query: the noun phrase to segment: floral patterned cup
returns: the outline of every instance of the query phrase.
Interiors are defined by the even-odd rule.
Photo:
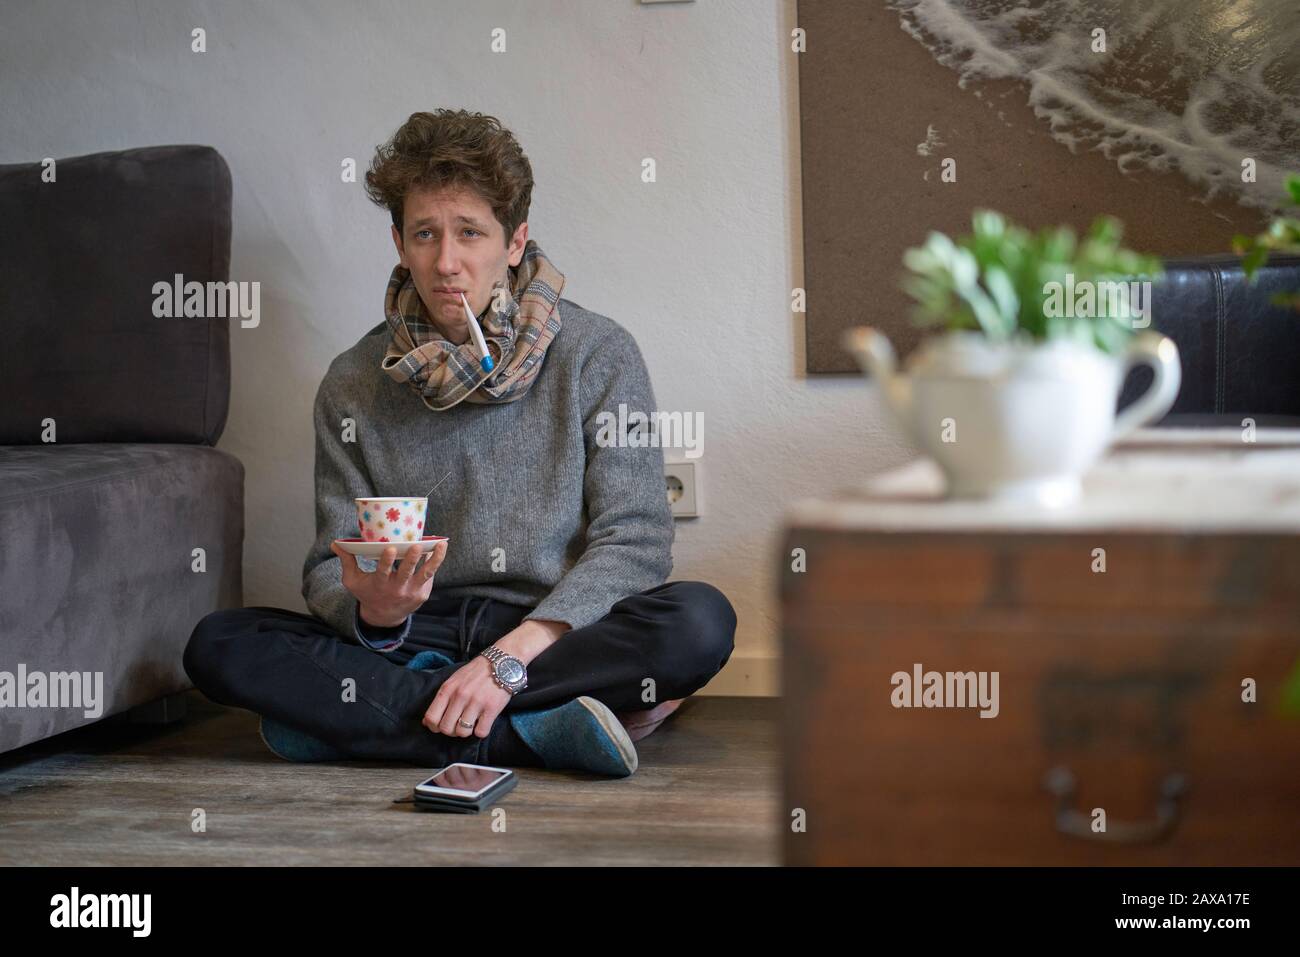
[[[427,506],[427,497],[378,497],[380,498],[355,498],[360,537],[366,542],[420,542],[424,534],[424,524]]]

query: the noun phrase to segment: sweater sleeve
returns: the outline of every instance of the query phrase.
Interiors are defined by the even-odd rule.
[[[328,386],[331,376],[327,373],[316,394],[313,412],[315,435],[315,505],[316,537],[304,564],[302,592],[309,612],[327,624],[341,637],[358,639],[364,646],[382,651],[391,651],[399,645],[409,631],[411,619],[395,629],[375,629],[360,620],[358,600],[343,586],[341,559],[330,551],[330,545],[335,539],[356,536],[355,498],[376,494],[357,443],[341,441],[342,419],[349,413],[337,405]]]
[[[584,497],[588,518],[586,549],[550,592],[525,618],[564,621],[577,630],[605,617],[615,602],[664,583],[673,566],[671,547],[676,534],[666,493],[663,450],[651,440],[651,427],[638,428],[629,421],[624,432],[619,431],[619,405],[625,404],[627,417],[639,411],[657,421],[656,404],[649,375],[636,341],[626,330],[606,338],[583,364],[579,385],[586,455]],[[632,440],[647,443],[635,447]]]
[[[369,625],[360,618],[358,605],[354,625],[356,638],[364,646],[376,651],[387,653],[399,648],[411,630],[412,616],[408,615],[406,620],[403,624],[387,628]]]

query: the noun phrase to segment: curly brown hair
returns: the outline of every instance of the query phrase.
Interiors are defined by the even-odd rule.
[[[365,191],[372,201],[389,209],[393,223],[402,234],[405,196],[413,189],[468,186],[486,200],[505,230],[504,242],[507,247],[518,226],[528,218],[533,182],[532,167],[513,134],[491,116],[459,110],[440,109],[434,112],[414,112],[387,143],[380,145],[365,177]]]

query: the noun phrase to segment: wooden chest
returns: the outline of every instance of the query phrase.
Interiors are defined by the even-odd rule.
[[[1300,657],[1300,437],[1261,430],[1254,445],[1244,448],[1237,433],[1141,432],[1092,472],[1083,504],[1058,512],[941,500],[938,470],[925,460],[830,498],[798,502],[787,517],[780,569],[783,624],[783,805],[780,820],[786,864],[975,865],[1300,865],[1300,706],[1294,701]]]

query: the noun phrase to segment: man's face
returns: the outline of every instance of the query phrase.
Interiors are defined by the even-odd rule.
[[[462,344],[470,339],[468,322],[459,295],[439,292],[444,288],[462,290],[476,316],[481,315],[489,304],[494,283],[507,276],[507,266],[519,266],[527,239],[527,222],[520,224],[508,247],[504,241],[504,227],[497,221],[489,204],[473,190],[462,187],[445,187],[439,190],[419,189],[408,192],[404,202],[403,230],[392,227],[392,235],[403,264],[409,271],[428,312],[441,334],[453,343]]]

